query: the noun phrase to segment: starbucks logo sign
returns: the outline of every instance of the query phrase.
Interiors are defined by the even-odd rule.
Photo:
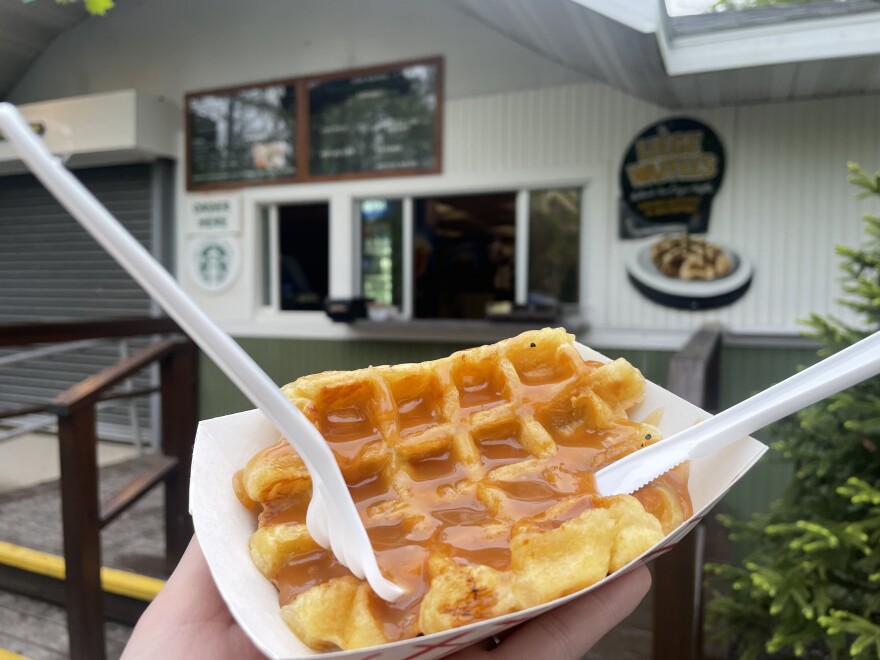
[[[200,238],[191,243],[190,260],[190,269],[192,277],[199,286],[208,292],[218,292],[227,288],[235,279],[238,273],[239,261],[238,247],[234,241],[223,237]]]

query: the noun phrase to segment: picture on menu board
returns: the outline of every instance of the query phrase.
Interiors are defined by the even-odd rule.
[[[330,177],[343,175],[430,172],[440,171],[439,138],[439,117],[441,64],[440,59],[312,79],[307,82],[309,114],[308,159],[310,177]]]
[[[290,179],[296,176],[296,119],[295,86],[288,82],[247,87],[231,90],[188,95],[186,103],[188,143],[188,183],[191,187]]]

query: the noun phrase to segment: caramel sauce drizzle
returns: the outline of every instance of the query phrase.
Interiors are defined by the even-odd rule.
[[[515,424],[502,425],[474,439],[479,453],[479,467],[456,460],[450,448],[414,463],[406,463],[393,484],[387,484],[379,472],[352,484],[350,477],[370,448],[383,443],[382,437],[367,411],[344,402],[324,414],[320,429],[335,453],[374,548],[380,568],[388,578],[408,591],[398,603],[387,603],[371,593],[371,604],[391,641],[417,635],[419,605],[429,586],[429,558],[433,553],[462,564],[482,564],[501,570],[510,566],[510,528],[525,523],[538,528],[551,529],[591,508],[597,495],[592,472],[646,443],[639,435],[641,424],[623,421],[603,430],[583,428],[574,433],[552,433],[557,451],[546,458],[534,458],[519,442]],[[282,606],[313,586],[350,573],[327,549],[292,558],[273,578]],[[453,379],[458,389],[462,417],[506,403],[504,385],[488,372],[485,378]],[[397,426],[402,439],[438,424],[438,415],[424,395],[397,400]],[[300,500],[295,504],[273,502],[261,513],[259,524],[304,523],[307,505]],[[523,406],[540,400],[545,387],[560,387],[559,372],[520,373],[524,387]],[[660,477],[665,486],[674,490],[687,517],[691,514],[685,470]],[[509,479],[497,478],[490,471],[524,460],[536,460],[536,469]],[[473,480],[485,471],[490,473],[482,479],[485,488],[500,495],[501,508],[496,517],[478,494]],[[650,509],[662,505],[650,484],[635,495]],[[263,456],[278,457],[294,451],[284,439],[262,452]],[[562,499],[573,501],[563,514],[551,519],[542,514]],[[249,501],[237,474],[234,489],[245,505]],[[402,502],[399,519],[386,514]],[[370,514],[377,507],[385,512],[381,517]],[[374,411],[373,420],[388,412]]]

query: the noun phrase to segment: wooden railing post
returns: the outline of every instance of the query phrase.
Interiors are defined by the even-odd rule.
[[[197,354],[194,344],[186,341],[162,360],[160,369],[161,387],[161,433],[163,454],[177,459],[177,467],[167,478],[165,484],[166,559],[169,571],[173,569],[182,556],[193,534],[192,521],[188,511],[189,483],[193,445],[197,422]]]
[[[162,360],[174,354],[179,348],[175,341],[161,341],[150,345],[137,353],[80,382],[56,396],[47,406],[47,410],[57,415],[60,459],[62,514],[66,574],[65,583],[70,652],[72,660],[103,660],[105,656],[104,617],[104,597],[100,577],[101,559],[100,532],[104,524],[117,514],[122,507],[114,502],[105,516],[102,512],[98,482],[96,417],[96,405],[106,391],[156,360]],[[187,406],[187,389],[181,388],[177,394],[181,399],[173,405]],[[178,367],[171,375],[187,382],[186,372]]]
[[[655,660],[699,660],[702,656],[702,600],[701,596],[704,528],[701,523],[673,549],[656,560],[654,565],[653,656]],[[714,325],[703,326],[671,361],[668,370],[666,388],[673,393],[710,412],[715,412],[719,404],[719,372],[721,337],[721,327]]]
[[[105,657],[103,595],[100,580],[101,555],[100,540],[100,521],[96,437],[96,418],[94,405],[86,405],[75,409],[59,412],[58,424],[64,552],[66,569],[66,601],[68,622],[70,657],[74,660],[101,660]]]

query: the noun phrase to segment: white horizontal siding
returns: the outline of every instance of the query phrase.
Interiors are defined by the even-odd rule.
[[[587,297],[593,327],[670,330],[690,329],[703,322],[716,319],[735,331],[799,331],[798,321],[812,312],[847,314],[837,302],[839,269],[834,244],[856,245],[861,235],[861,216],[869,207],[856,199],[856,190],[847,184],[847,161],[860,161],[867,169],[880,169],[880,96],[784,103],[681,113],[703,119],[715,129],[728,152],[725,180],[713,208],[710,236],[744,253],[756,268],[751,290],[736,304],[719,310],[699,312],[674,311],[646,301],[631,286],[624,275],[625,244],[617,238],[616,211],[618,168],[627,144],[644,126],[669,113],[601,85],[585,84],[449,101],[446,109],[445,176],[497,181],[506,172],[566,171],[571,174],[605,172],[603,186],[591,188],[589,194],[604,196],[605,216],[588,218]]]

